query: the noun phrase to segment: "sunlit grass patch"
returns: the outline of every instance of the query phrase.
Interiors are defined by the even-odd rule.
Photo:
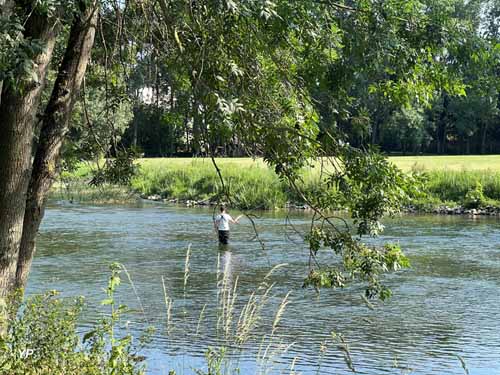
[[[448,155],[444,156],[407,156],[389,157],[389,160],[395,164],[404,171],[409,171],[415,169],[431,172],[436,170],[443,171],[495,171],[500,172],[500,155]]]

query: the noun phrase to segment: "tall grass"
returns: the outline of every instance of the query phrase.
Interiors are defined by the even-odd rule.
[[[442,170],[428,172],[428,179],[427,188],[430,193],[444,201],[462,202],[468,192],[474,189],[478,182],[482,185],[484,194],[487,198],[495,200],[500,200],[500,172],[487,171],[458,171]]]
[[[224,201],[225,195],[220,179],[212,165],[194,161],[186,165],[175,164],[171,166],[161,167],[157,165],[142,166],[138,175],[132,180],[132,188],[144,195],[159,195],[164,198],[173,198],[183,200],[214,200],[218,197]],[[248,164],[244,167],[234,163],[229,163],[221,166],[225,186],[232,198],[240,208],[252,208],[271,209],[284,207],[287,200],[286,190],[283,184],[272,170],[260,164]]]
[[[137,196],[129,187],[123,186],[117,186],[108,184],[96,187],[89,185],[88,180],[83,178],[74,178],[70,180],[58,181],[53,187],[50,193],[50,198],[57,200],[61,200],[73,202],[103,204],[120,204],[133,202],[137,200]]]
[[[144,338],[133,338],[128,330],[128,322],[123,328],[121,322],[130,311],[126,306],[117,303],[115,296],[116,289],[120,284],[120,272],[124,271],[135,294],[135,286],[127,270],[121,265],[114,263],[106,292],[107,298],[100,303],[110,309],[110,313],[104,314],[101,320],[85,334],[77,329],[84,299],[71,301],[60,299],[54,291],[41,296],[28,297],[17,310],[17,302],[5,305],[13,319],[8,324],[8,328],[0,337],[0,375],[41,375],[64,374],[91,375],[111,374],[120,375],[144,375],[146,368],[142,351],[151,338],[152,330],[148,329]],[[208,308],[215,308],[219,338],[205,350],[206,362],[204,368],[183,367],[179,374],[214,375],[231,375],[241,374],[239,362],[241,358],[248,360],[249,348],[254,351],[255,374],[300,374],[294,370],[302,358],[296,356],[285,359],[284,355],[295,345],[280,334],[287,328],[282,326],[282,319],[290,302],[290,292],[279,298],[274,292],[273,273],[287,264],[277,265],[267,274],[248,297],[240,296],[237,277],[234,281],[228,262],[219,271],[219,260],[215,285],[219,296],[217,303]],[[356,372],[348,342],[344,336],[332,331],[330,336],[317,345],[317,359],[306,358],[308,369],[319,374],[326,373],[322,367],[323,361],[332,349],[342,354],[346,370]],[[179,319],[177,314],[172,314],[172,304],[164,280],[162,276],[162,282],[168,319],[168,324],[172,324],[174,329],[167,329],[167,334],[176,342],[182,336],[188,340],[199,340],[198,334],[202,323],[207,328],[216,322],[204,318],[205,304],[199,315],[195,336],[190,336],[193,321],[186,316],[186,310]],[[190,293],[190,252],[188,249],[184,270],[183,295]],[[457,356],[461,366],[467,375],[468,371],[464,358]],[[23,356],[23,351],[28,348],[35,348],[31,356]],[[395,364],[393,369],[403,371],[408,368]],[[165,363],[166,368],[171,367],[170,363]],[[168,374],[176,374],[174,369]]]
[[[206,353],[208,373],[199,369],[194,372],[200,375],[223,375],[240,374],[239,361],[244,351],[250,348],[255,351],[255,360],[257,367],[256,374],[264,374],[273,373],[278,359],[283,359],[283,355],[292,347],[294,342],[286,344],[280,333],[281,328],[280,324],[289,303],[290,292],[279,298],[273,293],[275,285],[272,281],[272,277],[275,272],[288,264],[278,264],[267,273],[249,296],[243,297],[239,292],[239,279],[232,274],[230,260],[222,261],[218,256],[215,286],[217,293],[217,299],[215,304],[208,307],[216,316],[211,315],[212,319],[206,316],[207,305],[204,305],[197,319],[196,330],[193,337],[199,338],[200,327],[210,328],[213,323],[217,336],[214,346],[208,348]],[[165,298],[165,307],[168,317],[168,334],[175,338],[182,335],[185,340],[190,340],[193,324],[193,317],[184,309],[178,314],[172,311],[172,305],[169,298]],[[190,268],[190,249],[186,254],[183,278],[183,298],[186,299],[190,292],[189,283],[191,273]],[[169,294],[162,277],[163,290],[165,295]],[[298,359],[294,358],[291,364],[292,369]],[[274,310],[274,315],[269,314]],[[282,362],[279,367],[284,367]]]

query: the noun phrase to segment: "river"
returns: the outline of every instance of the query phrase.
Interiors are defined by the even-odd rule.
[[[472,374],[500,374],[500,220],[492,218],[430,216],[405,216],[386,220],[384,236],[374,241],[398,241],[412,262],[412,268],[389,275],[385,278],[395,295],[385,303],[375,303],[375,309],[370,309],[360,297],[362,289],[358,284],[342,290],[324,290],[318,295],[314,290],[301,288],[307,269],[307,251],[300,238],[285,227],[285,213],[263,213],[255,222],[265,249],[255,240],[251,224],[243,218],[241,225],[233,226],[231,246],[222,252],[217,245],[211,224],[212,211],[208,209],[192,209],[154,204],[131,206],[90,206],[53,203],[48,207],[38,240],[38,250],[29,280],[28,294],[58,289],[66,296],[85,295],[87,303],[80,330],[88,329],[103,309],[98,302],[104,299],[109,263],[120,262],[128,269],[134,288],[124,275],[118,294],[119,301],[137,310],[128,317],[127,328],[136,336],[150,325],[157,327],[151,342],[143,351],[147,358],[148,374],[167,374],[171,368],[178,374],[190,374],[205,365],[204,353],[209,345],[217,345],[217,270],[226,266],[228,283],[237,290],[235,309],[237,313],[273,265],[284,264],[269,278],[275,285],[262,312],[262,318],[243,348],[228,351],[228,361],[243,374],[268,373],[290,373],[290,367],[301,374],[349,374],[344,351],[331,333],[342,334],[357,373],[364,374],[465,374],[460,358]],[[273,320],[280,303],[289,291],[289,301],[275,334],[269,339]],[[299,231],[306,229],[310,219],[308,214],[297,213],[289,217]],[[172,325],[168,326],[162,278],[168,295],[173,298]],[[184,273],[186,250],[191,249],[189,278],[184,292]],[[332,255],[324,253],[322,260],[327,262]],[[264,355],[268,341],[271,349]]]

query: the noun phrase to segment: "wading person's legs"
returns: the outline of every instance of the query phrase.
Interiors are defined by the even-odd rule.
[[[220,244],[227,245],[229,240],[229,231],[219,230],[218,232],[219,242]]]

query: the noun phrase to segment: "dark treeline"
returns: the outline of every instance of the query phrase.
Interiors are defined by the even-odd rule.
[[[406,108],[390,108],[389,103],[371,112],[367,112],[365,117],[350,119],[339,124],[350,142],[356,146],[376,145],[385,153],[406,155],[425,154],[500,154],[500,118],[497,98],[488,97],[450,97],[444,95],[429,108],[410,107]],[[134,109],[134,117],[129,127],[125,130],[123,141],[126,146],[134,146],[146,157],[157,157],[207,155],[208,150],[202,147],[197,148],[195,131],[192,122],[187,118],[182,121],[177,121],[170,111],[144,104]],[[219,141],[215,146],[217,154],[223,156],[247,156],[246,148],[240,147],[236,138],[225,139],[222,134]]]

